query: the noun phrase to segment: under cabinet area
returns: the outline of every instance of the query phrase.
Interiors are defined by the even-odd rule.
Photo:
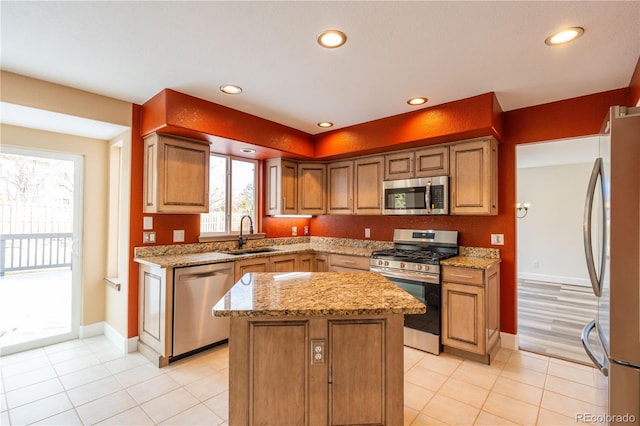
[[[499,263],[494,263],[485,269],[481,269],[450,266],[442,266],[442,341],[445,351],[465,356],[489,364],[499,348],[500,336],[500,290]]]
[[[143,195],[144,204],[143,209],[144,213],[206,213],[209,209],[209,169],[210,153],[209,144],[205,142],[187,140],[154,133],[144,138]]]
[[[496,139],[485,139],[452,144],[450,148],[450,170],[451,174],[450,185],[450,211],[452,215],[498,215],[498,168],[497,164],[498,146]]]

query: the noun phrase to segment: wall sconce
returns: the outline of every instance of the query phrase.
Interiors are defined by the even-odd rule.
[[[517,218],[523,218],[527,215],[530,204],[528,203],[517,203],[516,206],[517,214]]]

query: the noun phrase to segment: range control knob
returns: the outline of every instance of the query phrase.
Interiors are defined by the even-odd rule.
[[[402,269],[406,269],[404,268],[406,267],[404,262],[401,262],[400,264],[400,268]]]
[[[416,268],[418,271],[422,270],[423,267],[422,264],[418,264],[417,266],[416,264]]]

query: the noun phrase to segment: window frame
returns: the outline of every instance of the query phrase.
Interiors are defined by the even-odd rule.
[[[232,219],[232,190],[233,168],[233,161],[239,161],[247,163],[252,163],[254,167],[253,185],[254,191],[253,190],[254,199],[253,210],[251,214],[254,224],[254,231],[258,232],[258,223],[257,219],[259,199],[258,189],[259,171],[259,161],[255,159],[246,158],[230,155],[215,153],[211,152],[210,157],[216,157],[225,159],[225,200],[225,230],[221,232],[204,232],[202,229],[202,218],[206,213],[200,213],[200,239],[214,239],[224,237],[235,236],[239,236],[239,231],[231,231]],[[211,183],[209,190],[212,190]]]

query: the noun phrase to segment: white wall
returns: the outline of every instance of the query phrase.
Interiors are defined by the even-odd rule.
[[[587,137],[522,145],[517,147],[517,203],[530,203],[529,212],[525,218],[517,219],[517,270],[519,279],[531,279],[589,286],[584,251],[582,228],[586,191],[594,160],[599,154],[599,145],[600,137],[596,135]]]

